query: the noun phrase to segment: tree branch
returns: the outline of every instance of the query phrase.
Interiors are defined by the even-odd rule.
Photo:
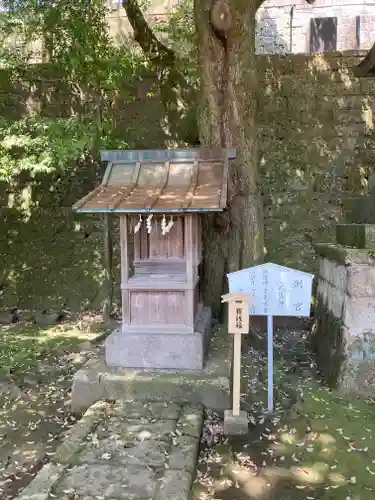
[[[362,59],[360,63],[352,68],[354,76],[359,77],[365,77],[374,76],[375,58],[375,42],[368,52],[364,59]]]
[[[123,0],[122,3],[134,32],[134,37],[142,49],[145,54],[154,64],[162,66],[172,66],[175,62],[175,56],[174,52],[161,42],[158,39],[153,32],[145,18],[136,0]]]

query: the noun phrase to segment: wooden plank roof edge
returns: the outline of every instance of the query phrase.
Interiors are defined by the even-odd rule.
[[[185,209],[190,207],[194,197],[195,190],[196,190],[199,171],[199,162],[200,161],[196,160],[194,162],[193,171],[185,198],[185,201],[181,208]]]
[[[74,203],[74,204],[72,208],[75,212],[79,210],[89,201],[99,193],[100,193],[103,188],[104,188],[103,184],[100,184],[100,185],[96,187],[84,196]]]
[[[74,207],[79,203],[77,202],[73,207],[73,211],[80,213],[91,213],[93,214],[108,213],[124,215],[154,214],[161,214],[183,215],[186,213],[194,213],[221,212],[224,208],[220,207],[200,208],[189,207],[185,209],[180,207],[176,208],[159,208],[155,209],[137,208],[132,209],[118,208],[111,209],[106,207],[100,208],[84,208]]]
[[[170,161],[166,161],[165,164],[166,171],[163,185],[155,190],[153,195],[144,201],[147,209],[152,210],[153,207],[157,202],[159,200],[168,184],[170,171]]]
[[[210,157],[201,154],[203,150],[189,150],[196,151],[197,155],[186,160],[194,165],[193,172],[183,197],[175,193],[171,193],[176,202],[160,203],[161,207],[154,208],[162,193],[167,189],[171,164],[169,158],[163,163],[166,168],[164,183],[156,189],[150,185],[148,192],[146,184],[141,186],[147,192],[139,194],[145,195],[143,202],[134,200],[129,203],[130,207],[122,206],[128,204],[127,199],[132,197],[134,189],[137,189],[141,169],[143,161],[140,157],[134,157],[132,162],[120,161],[116,164],[124,163],[133,169],[131,182],[124,184],[116,183],[112,185],[110,181],[111,173],[116,163],[112,161],[108,164],[101,184],[75,203],[73,207],[75,211],[90,213],[162,213],[166,212],[177,213],[214,211],[219,212],[225,208],[227,196],[227,176],[229,161],[228,156],[222,154],[228,150],[217,150],[222,156]],[[210,185],[198,185],[198,178],[199,166],[206,163],[220,166],[220,186],[215,180],[213,175],[211,189],[207,189]],[[111,190],[109,198],[106,190]],[[198,188],[197,197],[195,201],[195,195]],[[206,155],[210,150],[204,150]],[[172,150],[184,152],[186,150]],[[116,188],[116,193],[111,191]],[[163,154],[166,150],[160,150]],[[149,152],[154,150],[146,150]]]
[[[221,193],[220,192],[219,206],[224,208],[225,207],[227,202],[228,188],[228,180],[229,166],[229,162],[227,159],[224,163],[223,168],[223,181]]]
[[[236,152],[235,148],[219,148],[215,149],[203,148],[192,148],[190,149],[165,149],[133,150],[108,150],[100,152],[102,162],[134,162],[138,161],[142,162],[149,161],[159,161],[163,162],[177,160],[191,160],[195,159],[202,160],[213,160],[218,158],[232,160],[236,158]]]
[[[118,193],[118,197],[116,201],[109,205],[108,204],[108,208],[114,209],[120,205],[127,198],[131,195],[132,191],[136,188],[138,181],[141,168],[141,162],[137,161],[134,168],[130,185],[123,187],[126,187],[126,191],[122,194]]]

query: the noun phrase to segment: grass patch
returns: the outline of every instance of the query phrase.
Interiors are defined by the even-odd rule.
[[[373,406],[363,401],[337,397],[326,389],[312,383],[304,390],[304,400],[299,410],[299,416],[292,425],[287,423],[280,433],[280,449],[278,454],[294,461],[296,466],[290,468],[290,472],[298,488],[316,488],[320,489],[319,498],[323,500],[336,500],[348,497],[352,500],[370,500],[375,496],[375,411]]]
[[[245,436],[227,438],[200,455],[200,464],[192,498],[196,500],[285,500],[373,500],[375,496],[375,408],[368,402],[355,399],[341,398],[313,381],[295,377],[294,385],[303,391],[303,400],[297,404],[297,411],[290,412],[280,407],[271,419],[264,418],[263,413],[250,414],[250,420],[256,425],[250,425],[249,433]]]
[[[38,362],[45,362],[65,350],[71,350],[81,343],[92,339],[102,330],[103,326],[101,323],[84,324],[76,323],[66,323],[66,324],[44,327],[32,324],[20,324],[0,326],[0,379],[16,378],[37,369]]]

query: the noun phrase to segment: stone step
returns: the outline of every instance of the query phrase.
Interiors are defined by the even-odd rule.
[[[230,370],[232,355],[232,340],[225,327],[220,325],[214,333],[208,351],[208,355],[203,370],[147,370],[127,368],[112,368],[107,366],[103,358],[103,353],[97,358],[92,358],[74,375],[71,406],[74,413],[83,413],[91,404],[100,399],[145,401],[149,400],[158,401],[172,400],[176,402],[201,404],[215,411],[221,412],[230,407]]]
[[[366,249],[375,249],[375,224],[338,224],[336,227],[336,242],[341,245],[347,247],[351,248]]]

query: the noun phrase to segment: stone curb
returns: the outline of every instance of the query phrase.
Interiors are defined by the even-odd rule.
[[[203,409],[202,405],[186,404],[182,406],[182,411],[177,422],[177,429],[183,434],[199,439],[201,435],[203,424]]]
[[[84,441],[91,431],[100,421],[106,410],[109,410],[110,404],[102,401],[98,401],[91,406],[83,415],[81,419],[69,430],[64,439],[64,441],[57,449],[54,458],[54,463],[64,464],[68,464],[73,456],[85,445]]]
[[[48,500],[50,496],[50,493],[54,485],[60,477],[66,466],[60,464],[48,463],[42,467],[42,468],[29,485],[21,492],[20,496],[16,496],[16,500]]]
[[[204,409],[202,405],[192,404],[185,404],[177,421],[176,430],[176,435],[173,439],[173,444],[171,453],[162,479],[153,500],[189,500],[192,484],[194,479],[197,460],[199,449],[199,442],[203,426],[204,414]]]

